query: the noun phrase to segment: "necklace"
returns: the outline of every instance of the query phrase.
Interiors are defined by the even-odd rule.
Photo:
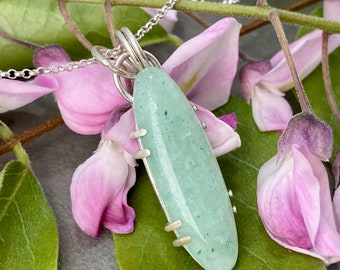
[[[179,87],[160,67],[158,60],[150,53],[141,48],[138,41],[146,34],[160,21],[175,4],[178,0],[169,0],[153,18],[134,35],[125,27],[115,33],[120,44],[115,48],[109,49],[99,46],[94,46],[91,51],[94,58],[59,66],[41,67],[19,71],[12,69],[4,72],[0,71],[0,77],[10,79],[23,78],[28,79],[41,74],[57,73],[82,68],[90,65],[99,63],[110,69],[116,86],[121,95],[133,106],[137,130],[131,133],[131,137],[139,142],[140,150],[133,156],[137,159],[142,159],[152,184],[168,221],[164,228],[166,232],[174,232],[177,238],[172,242],[175,247],[183,246],[188,252],[204,269],[232,269],[237,260],[238,246],[237,234],[233,211],[223,177],[212,149],[204,131],[204,125],[198,119],[196,115],[197,107],[191,106]],[[126,91],[123,80],[134,80],[134,87],[133,92]]]

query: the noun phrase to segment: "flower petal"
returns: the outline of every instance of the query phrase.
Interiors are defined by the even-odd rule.
[[[334,213],[335,213],[336,221],[337,230],[340,234],[340,190],[338,187],[335,191],[333,199]]]
[[[335,220],[330,195],[328,179],[327,173],[321,161],[306,148],[295,144],[291,148],[291,152],[287,151],[277,160],[277,155],[261,167],[258,177],[258,202],[259,212],[266,229],[271,238],[283,246],[292,250],[323,259],[327,265],[340,260],[340,236],[336,229]]]
[[[290,145],[297,144],[306,147],[310,152],[321,160],[326,161],[331,157],[333,148],[333,134],[332,130],[328,124],[314,115],[309,113],[302,112],[293,116],[284,132],[281,135],[278,144],[278,151],[279,155],[285,152],[292,147]]]
[[[237,130],[237,121],[236,114],[234,113],[229,113],[231,114],[227,114],[219,116],[218,118],[227,124],[231,127],[232,127],[234,131]]]
[[[133,231],[134,210],[127,205],[126,197],[128,190],[132,187],[135,181],[135,170],[128,164],[123,152],[119,145],[110,141],[103,141],[96,152],[87,160],[76,169],[72,179],[71,190],[72,210],[75,220],[81,229],[91,236],[98,236],[100,232],[100,224],[117,233],[127,233]]]
[[[199,109],[196,112],[197,116],[202,123],[205,123],[206,127],[204,130],[209,140],[214,152],[215,156],[220,156],[225,154],[241,146],[241,141],[239,135],[227,124],[218,118],[210,111],[198,105],[195,106]]]
[[[284,130],[292,116],[292,112],[291,108],[288,103],[283,97],[261,88],[256,87],[253,96],[251,100],[253,117],[258,127],[261,131]]]
[[[172,77],[186,94],[190,100],[208,109],[212,110],[222,105],[228,100],[232,83],[234,79],[237,67],[238,57],[238,42],[240,25],[234,18],[226,18],[219,21],[197,36],[186,42],[175,51],[163,65],[164,70]]]
[[[337,0],[324,0],[323,9],[324,18],[331,20],[340,21],[339,16],[338,10],[340,9],[340,2]]]
[[[303,79],[320,64],[322,56],[321,52],[322,36],[322,30],[316,30],[307,34],[289,45],[299,77]],[[259,82],[269,89],[274,88],[283,91],[289,90],[293,87],[293,83],[290,72],[283,52],[281,49],[270,61],[273,69],[262,76]],[[340,44],[340,35],[333,35],[329,40],[329,53],[336,49]],[[313,57],[309,56],[313,55]]]
[[[37,79],[28,82],[24,82],[15,80],[5,79],[0,78],[0,113],[3,113],[12,110],[16,109],[25,105],[32,102],[37,99],[52,92],[57,88],[57,84],[53,83],[45,84]]]
[[[58,87],[55,92],[55,96],[61,113],[66,124],[74,131],[81,134],[95,134],[100,133],[112,111],[116,108],[127,104],[127,102],[118,92],[113,81],[112,72],[102,65],[91,65],[80,69],[76,69],[71,72],[62,72],[58,74],[46,75],[40,76],[40,80],[47,84],[56,80],[58,83]],[[66,53],[59,47],[51,46],[42,49],[37,52],[35,56],[35,63],[48,65],[51,64],[65,64],[68,57]]]
[[[294,180],[291,171],[293,167],[293,159],[291,155],[287,157],[278,164],[276,156],[275,156],[264,164],[260,169],[257,180],[258,182],[257,197],[259,213],[267,231],[272,238],[276,241],[278,240],[292,247],[296,246],[307,249],[312,248],[312,243],[309,238],[307,230],[304,224],[304,221],[294,195]]]
[[[245,64],[241,69],[239,73],[240,85],[241,92],[244,98],[247,103],[251,103],[251,100],[254,95],[254,93],[256,85],[263,75],[270,71],[272,68],[272,64],[268,61],[263,61],[251,61]]]
[[[108,140],[108,139],[113,140],[120,144],[124,149],[126,151],[131,154],[134,154],[141,149],[138,142],[136,139],[132,139],[130,136],[131,133],[136,130],[136,126],[134,116],[134,112],[132,108],[127,111],[119,116],[113,114],[107,125],[112,127],[104,130],[102,134],[102,138]],[[115,124],[111,124],[110,121],[115,121]],[[120,118],[119,119],[112,120],[115,118]]]
[[[332,171],[334,178],[334,188],[337,188],[339,186],[340,182],[340,149],[338,149],[336,154],[335,159],[332,165]]]

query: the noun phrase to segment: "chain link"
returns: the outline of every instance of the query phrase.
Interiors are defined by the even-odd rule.
[[[158,11],[156,15],[152,18],[143,26],[139,29],[135,35],[136,40],[139,41],[155,26],[158,24],[161,19],[165,17],[169,10],[171,10],[178,0],[168,0],[170,1],[166,2],[164,6]]]
[[[55,65],[48,67],[39,67],[35,69],[27,69],[27,68],[20,71],[18,71],[14,69],[10,69],[7,71],[1,71],[0,69],[0,77],[14,80],[19,78],[28,79],[29,79],[36,76],[46,74],[57,74],[61,72],[67,71],[70,72],[77,69],[83,68],[98,62],[93,58],[89,58],[91,59],[83,59],[77,62],[71,62],[64,65]]]
[[[93,64],[98,63],[94,57],[89,59],[83,59],[77,62],[73,62],[62,65],[55,65],[48,67],[39,67],[35,69],[25,69],[18,71],[14,69],[10,69],[5,71],[0,70],[0,77],[14,80],[19,78],[26,79],[30,79],[36,76],[46,74],[58,74],[61,72],[67,71],[70,72],[74,70],[84,68]],[[141,40],[152,28],[158,24],[161,19],[165,17],[169,10],[171,10],[175,4],[179,0],[168,0],[162,8],[158,11],[156,15],[149,20],[146,24],[139,29],[135,35],[137,41]],[[116,59],[120,55],[121,51],[120,45],[117,47],[112,49],[105,52],[105,56],[109,59]]]

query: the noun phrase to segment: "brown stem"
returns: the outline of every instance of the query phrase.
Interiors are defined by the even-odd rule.
[[[207,29],[209,27],[209,23],[208,25],[204,20],[194,13],[192,12],[183,11],[183,13],[189,17],[194,21],[200,25],[204,28]]]
[[[42,48],[42,46],[28,42],[18,39],[4,31],[4,30],[0,28],[0,36],[7,40],[11,41],[12,42],[30,49],[35,51]]]
[[[270,13],[269,18],[272,24],[283,51],[290,71],[294,84],[302,111],[306,113],[312,113],[312,109],[303,87],[302,83],[300,79],[294,63],[294,61],[290,51],[289,44],[288,42],[279,17],[275,11]]]
[[[329,34],[325,32],[323,32],[322,39],[322,69],[324,85],[329,105],[339,125],[340,125],[340,113],[339,108],[335,100],[334,94],[331,81],[329,68],[328,53],[328,48]]]
[[[282,9],[292,11],[296,11],[302,9],[311,5],[315,3],[320,2],[320,0],[302,0],[297,2],[283,7]],[[268,21],[260,20],[256,20],[252,22],[244,25],[243,25],[241,30],[240,35],[243,35],[253,31],[269,23]]]
[[[56,117],[30,129],[23,132],[5,141],[0,144],[0,155],[10,151],[16,144],[20,142],[23,144],[28,142],[50,131],[63,124],[64,123],[62,118],[60,115]]]
[[[104,5],[106,22],[108,29],[111,41],[112,44],[114,48],[118,46],[118,43],[115,37],[115,26],[114,19],[112,13],[112,4],[111,0],[105,0]]]
[[[90,51],[93,46],[82,33],[76,25],[70,16],[68,12],[66,7],[66,3],[62,0],[58,0],[58,6],[61,13],[64,18],[65,21],[69,28],[82,45]]]

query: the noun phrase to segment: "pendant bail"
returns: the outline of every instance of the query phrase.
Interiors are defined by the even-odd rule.
[[[138,72],[145,68],[152,66],[160,68],[160,64],[156,58],[152,54],[148,52],[143,50],[135,37],[128,28],[124,27],[120,30],[116,30],[115,34],[119,41],[123,51],[124,51],[117,59],[114,65],[118,70],[125,69],[131,71],[136,76]],[[133,103],[133,98],[131,94],[125,89],[121,80],[122,75],[114,72],[113,75],[114,81],[119,92],[129,103]]]
[[[130,80],[133,80],[139,72],[143,69],[151,66],[160,68],[161,66],[158,60],[150,53],[142,49],[137,40],[137,39],[128,28],[124,27],[122,29],[115,32],[115,35],[119,41],[119,46],[112,50],[116,54],[109,56],[108,55],[109,50],[107,48],[100,46],[95,46],[91,49],[91,53],[98,62],[110,69],[113,73],[113,78],[118,91],[129,103],[133,103],[133,97],[125,88],[122,81],[122,78]]]

